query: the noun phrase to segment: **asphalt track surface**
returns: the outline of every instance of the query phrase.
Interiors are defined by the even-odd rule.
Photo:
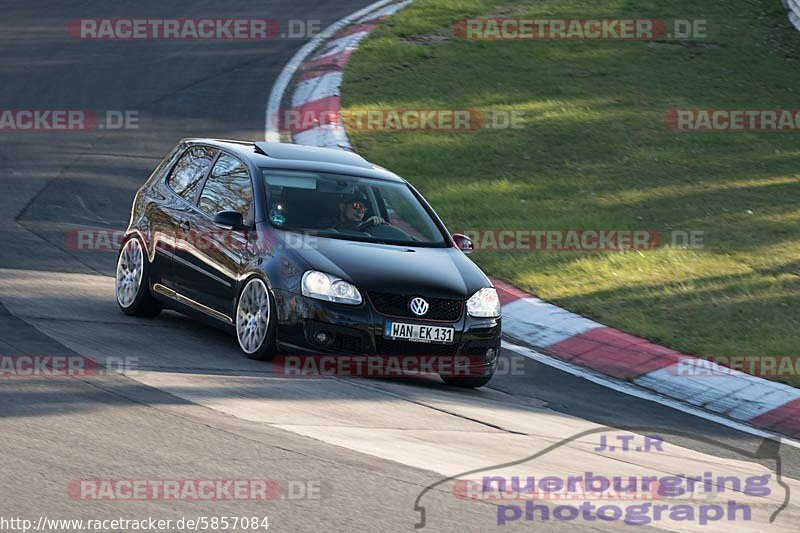
[[[269,365],[246,360],[231,337],[168,311],[153,320],[132,319],[118,311],[113,294],[114,253],[72,251],[64,244],[64,234],[79,227],[124,227],[134,192],[165,153],[183,136],[262,139],[266,97],[282,66],[303,43],[299,38],[264,42],[198,41],[75,41],[66,32],[67,20],[80,17],[247,17],[322,20],[322,27],[367,4],[363,2],[238,1],[218,2],[54,2],[47,7],[25,2],[3,2],[0,102],[1,108],[135,110],[140,116],[139,129],[50,133],[0,131],[0,355],[79,353],[100,360],[116,356],[136,362],[131,371],[76,378],[0,378],[0,448],[4,464],[0,484],[0,517],[103,519],[121,517],[269,516],[272,531],[412,530],[421,517],[414,506],[424,489],[448,476],[523,459],[582,432],[606,426],[637,428],[666,437],[665,452],[616,456],[595,451],[591,434],[530,461],[524,472],[565,476],[574,471],[683,473],[710,470],[741,476],[776,468],[773,460],[748,457],[763,444],[761,439],[654,403],[622,394],[525,358],[515,375],[497,376],[488,386],[474,392],[448,388],[436,380],[285,379],[271,372]],[[281,486],[281,497],[273,501],[93,501],[72,499],[67,491],[70,481],[85,479],[271,479]],[[800,492],[800,452],[784,445],[778,449],[784,482],[793,489],[788,506],[771,525],[765,521],[784,498],[783,492],[755,506],[753,522],[695,524],[655,522],[646,527],[670,530],[742,530],[795,531],[799,513],[794,500]],[[422,495],[428,531],[486,531],[497,527],[496,505],[459,499],[443,484]],[[607,521],[529,522],[519,519],[503,529],[577,530],[619,530],[633,527]],[[289,486],[318,487],[318,497],[290,498]],[[506,362],[520,357],[505,351]]]

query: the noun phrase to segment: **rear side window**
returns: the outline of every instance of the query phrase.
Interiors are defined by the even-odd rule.
[[[198,189],[212,162],[216,154],[216,150],[206,147],[190,147],[174,167],[169,179],[169,185],[174,191],[188,201],[193,203]]]
[[[201,210],[212,216],[222,211],[237,211],[246,219],[253,200],[253,192],[250,178],[246,166],[239,160],[226,154],[222,154],[217,161],[203,189],[198,205]]]

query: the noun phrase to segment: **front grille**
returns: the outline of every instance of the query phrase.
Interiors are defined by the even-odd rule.
[[[376,354],[383,356],[410,355],[456,355],[458,351],[458,344],[445,345],[391,340],[378,337],[376,340]]]
[[[385,315],[412,318],[420,320],[457,321],[461,316],[463,304],[461,300],[453,299],[429,298],[424,298],[429,304],[428,313],[424,316],[420,317],[412,313],[409,308],[409,302],[415,295],[410,296],[385,293],[378,293],[370,292],[369,297],[373,305],[377,311]]]

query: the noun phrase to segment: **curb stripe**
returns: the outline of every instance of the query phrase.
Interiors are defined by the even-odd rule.
[[[647,341],[608,327],[600,327],[563,341],[548,348],[548,352],[577,365],[585,366],[620,379],[634,378],[675,364],[683,356],[677,352],[652,344]]]
[[[331,71],[342,71],[352,54],[353,50],[345,50],[344,52],[331,54],[318,58],[308,63],[300,72],[296,78],[297,82],[320,76]]]
[[[281,117],[281,124],[282,128],[287,129],[293,134],[301,133],[318,127],[329,126],[341,126],[339,115],[340,103],[340,96],[333,96],[311,101],[296,107],[291,110],[294,114],[299,114],[299,124],[294,124],[288,125],[284,123],[286,117]],[[306,123],[306,116],[314,117],[315,123]],[[326,120],[320,124],[319,119]],[[297,119],[296,115],[292,120]]]
[[[501,347],[550,367],[580,378],[614,391],[659,404],[707,421],[750,435],[779,442],[784,445],[800,449],[800,442],[764,429],[758,428],[748,423],[727,418],[679,400],[667,397],[634,384],[612,378],[545,354],[527,346],[516,345],[504,339]]]
[[[535,298],[522,298],[507,304],[503,309],[503,332],[514,338],[541,348],[546,348],[572,337],[582,334],[591,329],[602,327],[602,325],[578,315],[569,312]]]
[[[332,72],[327,74],[301,82],[296,86],[295,91],[292,97],[292,107],[297,107],[312,101],[334,96],[339,96],[339,90],[342,80],[343,72]]]
[[[340,126],[329,126],[325,127],[317,127],[294,136],[295,143],[310,146],[344,149],[349,150],[349,141],[345,129]]]
[[[794,400],[775,406],[776,402],[786,399],[787,393],[791,396],[791,391],[772,391],[763,396],[758,396],[749,401],[740,401],[726,414],[730,417],[741,420],[753,420],[767,413],[774,412],[783,405],[787,405],[793,401],[800,399],[795,396]],[[800,435],[800,432],[791,435],[796,436]]]
[[[767,412],[800,397],[800,393],[795,389],[742,373],[718,373],[714,375],[682,375],[677,365],[649,373],[634,380],[636,383],[671,397],[680,399],[689,403],[700,406],[714,412],[728,415],[741,420],[750,420],[757,414]]]
[[[521,298],[532,297],[532,295],[500,280],[489,278],[497,291],[502,306]]]
[[[365,32],[361,32],[355,33],[339,39],[331,41],[325,45],[319,55],[319,57],[334,54],[341,53],[349,49],[353,49],[357,48],[361,41],[369,35],[369,32]]]
[[[766,428],[796,437],[800,437],[800,399],[795,399],[755,418],[750,421],[758,427]]]
[[[364,23],[350,26],[340,31],[340,32],[333,36],[333,40],[338,40],[356,33],[365,32],[369,33],[374,30],[378,25],[374,23]]]

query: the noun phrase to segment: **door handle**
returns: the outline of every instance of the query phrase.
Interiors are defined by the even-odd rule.
[[[190,231],[191,226],[188,220],[185,220],[181,222],[180,227],[182,231],[186,232]]]

